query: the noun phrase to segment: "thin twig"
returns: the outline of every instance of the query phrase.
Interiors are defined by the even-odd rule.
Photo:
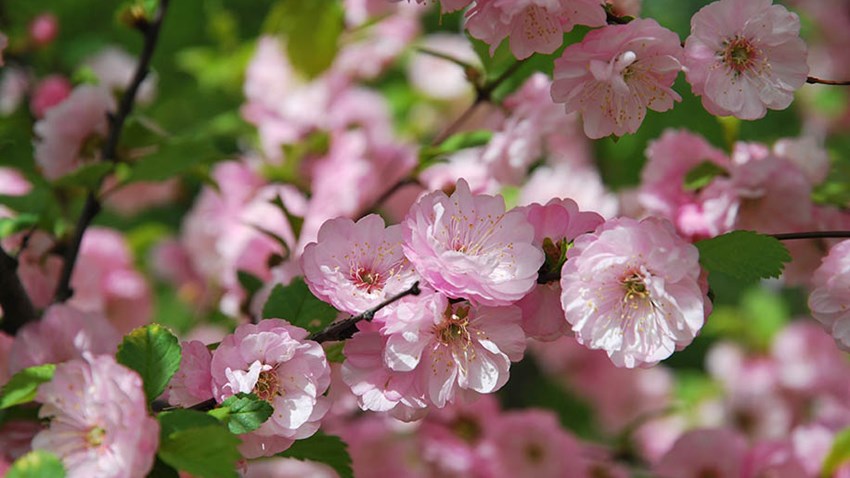
[[[812,76],[808,76],[806,82],[810,84],[819,84],[839,86],[850,86],[850,80],[844,81],[830,80],[820,79]]]
[[[789,233],[771,234],[771,236],[779,240],[818,239],[841,238],[850,238],[850,231],[808,231],[810,232]]]
[[[132,111],[135,101],[136,94],[147,75],[167,8],[170,0],[160,0],[159,7],[152,21],[137,25],[144,35],[144,45],[132,81],[121,97],[117,112],[113,114],[108,114],[108,121],[109,127],[107,137],[101,151],[101,160],[115,162],[117,158],[116,152],[123,129],[124,123]],[[65,301],[73,295],[73,291],[70,287],[70,283],[82,240],[86,230],[101,209],[100,203],[94,191],[90,191],[86,198],[85,204],[75,227],[72,241],[67,248],[59,281],[54,298],[54,302],[60,303]]]
[[[418,47],[415,49],[421,53],[448,61],[457,65],[467,70],[474,70],[477,68],[470,63],[464,61],[448,54],[426,48],[427,47]]]
[[[418,280],[411,287],[404,291],[359,314],[343,320],[335,322],[331,324],[323,330],[309,336],[308,339],[321,343],[328,341],[332,341],[343,340],[351,337],[356,331],[356,324],[362,320],[371,321],[376,313],[382,309],[407,296],[421,294]]]
[[[3,310],[3,317],[0,321],[0,330],[14,336],[19,328],[28,322],[35,320],[37,316],[35,308],[25,290],[17,273],[18,261],[8,253],[0,246],[0,306]]]

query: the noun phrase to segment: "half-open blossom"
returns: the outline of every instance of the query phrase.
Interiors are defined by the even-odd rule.
[[[472,194],[465,180],[459,180],[455,192],[450,197],[441,191],[431,192],[413,205],[402,225],[404,237],[403,251],[421,276],[435,289],[452,298],[467,298],[486,305],[507,305],[526,295],[536,285],[537,271],[544,261],[543,253],[532,245],[534,230],[520,211],[506,211],[502,197]]]
[[[38,46],[45,46],[52,42],[58,34],[59,30],[59,23],[57,17],[52,13],[47,12],[37,15],[29,24],[28,28],[29,38]]]
[[[600,1],[592,0],[479,0],[469,12],[466,26],[472,36],[482,40],[489,44],[492,55],[503,39],[509,36],[511,51],[517,59],[525,59],[535,52],[547,54],[552,53],[560,47],[563,41],[563,33],[572,30],[575,25],[600,26],[605,25],[606,17]]]
[[[717,115],[733,115],[742,119],[752,120],[762,118],[768,109],[786,109],[793,100],[793,92],[805,83],[808,73],[806,44],[799,36],[800,24],[798,16],[780,5],[774,5],[772,0],[719,0],[702,8],[691,18],[691,34],[685,42],[685,65],[686,77],[696,95],[701,96],[703,105],[708,112]]]
[[[639,221],[629,218],[618,218],[606,222],[593,233],[580,236],[568,251],[561,277],[562,306],[578,342],[592,349],[604,349],[616,365],[631,368],[640,365],[650,365],[664,359],[690,343],[702,327],[710,305],[706,296],[707,284],[700,281],[701,271],[696,247],[678,236],[668,221],[652,217]]]
[[[99,153],[98,143],[107,133],[107,113],[116,109],[116,103],[110,92],[104,88],[88,85],[81,85],[74,89],[66,100],[46,112],[44,118],[35,124],[34,130],[38,138],[35,144],[35,161],[46,178],[54,180],[97,158]]]
[[[846,351],[850,351],[850,240],[845,240],[830,249],[829,254],[824,258],[820,267],[815,271],[813,279],[813,289],[808,299],[808,303],[813,315],[833,337],[839,347]]]
[[[253,393],[273,406],[274,412],[260,428],[240,437],[243,441],[239,451],[247,458],[272,455],[287,449],[295,440],[309,437],[318,430],[321,419],[329,409],[329,403],[323,395],[330,383],[330,371],[323,349],[318,343],[306,340],[307,332],[279,319],[265,319],[256,324],[244,324],[238,327],[234,333],[224,338],[213,354],[210,368],[212,377],[212,389],[214,398],[219,403],[237,393]]]
[[[577,111],[582,114],[585,133],[592,138],[600,138],[613,134],[617,136],[636,132],[645,117],[647,108],[661,112],[669,110],[681,97],[671,88],[681,68],[682,50],[678,36],[673,32],[662,27],[653,19],[638,19],[623,25],[611,25],[589,32],[582,41],[566,48],[561,58],[556,60],[551,94],[555,102],[564,103],[567,113]]]
[[[310,244],[303,251],[302,264],[306,282],[316,296],[330,303],[339,310],[356,315],[376,305],[388,297],[399,293],[410,287],[417,277],[402,250],[402,233],[400,225],[385,227],[382,217],[373,214],[365,217],[356,222],[346,218],[337,218],[324,223],[318,232],[318,242]]]
[[[384,359],[390,369],[401,372],[415,371],[429,400],[438,407],[443,407],[464,390],[490,394],[502,387],[508,380],[510,362],[521,360],[525,347],[525,337],[520,326],[521,318],[519,309],[514,306],[497,307],[477,306],[464,302],[451,304],[445,296],[438,293],[399,302],[397,306],[389,310],[382,332],[388,336]]]
[[[40,418],[50,418],[50,426],[33,438],[33,448],[48,450],[61,458],[70,478],[105,477],[127,478],[144,477],[152,466],[159,439],[159,424],[147,412],[147,404],[140,376],[135,372],[117,363],[112,356],[104,355],[77,359],[58,365],[52,380],[40,386],[35,399],[43,404],[39,412]]]

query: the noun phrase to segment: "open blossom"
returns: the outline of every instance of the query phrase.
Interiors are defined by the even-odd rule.
[[[388,312],[382,332],[389,336],[383,358],[390,369],[401,372],[415,371],[428,399],[437,407],[443,407],[463,391],[467,390],[482,393],[491,393],[502,387],[508,380],[510,362],[521,360],[525,347],[525,337],[520,326],[520,310],[514,306],[497,307],[477,306],[463,302],[451,305],[445,296],[439,293],[401,301]]]
[[[404,252],[421,276],[434,288],[452,298],[467,298],[486,305],[507,305],[525,296],[536,285],[537,273],[544,260],[543,253],[532,245],[534,230],[520,211],[506,211],[502,197],[472,194],[465,180],[459,180],[455,192],[450,197],[441,191],[431,192],[412,206],[403,224]]]
[[[623,25],[611,25],[589,32],[581,42],[567,47],[561,58],[556,60],[551,94],[554,102],[565,103],[566,112],[579,111],[582,115],[585,133],[592,138],[600,138],[613,134],[617,136],[636,132],[645,117],[647,108],[661,112],[671,109],[675,101],[680,101],[681,97],[671,88],[681,68],[682,50],[678,36],[673,32],[662,27],[653,19],[638,19]]]
[[[234,333],[224,338],[213,354],[210,367],[212,378],[212,390],[214,398],[219,403],[237,393],[253,393],[273,406],[274,412],[260,428],[240,437],[243,441],[239,451],[247,458],[273,455],[287,449],[295,440],[309,437],[319,429],[320,421],[329,408],[329,403],[324,394],[330,383],[330,371],[323,349],[318,343],[306,340],[307,332],[279,319],[265,319],[256,324],[245,324],[238,327]]]
[[[100,152],[96,146],[98,138],[105,136],[107,131],[107,112],[115,110],[116,104],[110,92],[104,88],[88,85],[82,85],[75,88],[66,99],[46,112],[44,118],[35,124],[34,130],[38,138],[35,145],[35,161],[46,178],[53,180],[69,173],[86,163],[94,160]]]
[[[147,405],[141,379],[137,373],[117,363],[113,357],[104,355],[96,357],[88,356],[84,359],[77,359],[58,365],[53,380],[40,386],[36,399],[43,404],[39,412],[41,418],[51,418],[49,427],[33,438],[33,448],[50,451],[61,458],[70,478],[105,477],[145,477],[152,466],[159,439],[159,424],[147,412]]]
[[[338,218],[325,222],[319,230],[317,243],[308,244],[303,253],[302,262],[306,283],[317,297],[330,303],[339,310],[357,314],[376,305],[388,297],[399,293],[411,286],[418,278],[401,250],[402,234],[400,226],[385,227],[382,217],[373,214],[365,217],[356,222],[346,218]]]
[[[691,34],[685,42],[685,68],[687,79],[696,95],[701,96],[703,105],[707,111],[715,115],[733,115],[741,119],[754,120],[764,116],[767,109],[785,109],[793,101],[793,92],[805,83],[808,73],[806,45],[799,36],[800,24],[798,16],[780,5],[773,5],[771,0],[720,0],[705,6],[691,18]]]
[[[630,368],[640,365],[651,365],[670,356],[673,352],[689,344],[702,327],[710,307],[706,294],[707,284],[701,282],[697,248],[677,235],[669,222],[654,217],[639,221],[628,218],[609,220],[593,233],[580,236],[569,251],[561,276],[562,305],[578,342],[592,349],[604,349],[616,365]]]
[[[489,44],[492,55],[503,39],[509,35],[511,51],[517,59],[524,59],[536,52],[547,54],[552,53],[560,47],[563,41],[563,33],[572,30],[575,25],[600,26],[605,25],[606,15],[600,2],[595,0],[479,0],[469,12],[466,26],[472,36],[482,40]]]
[[[578,441],[561,427],[556,415],[550,411],[529,409],[523,411],[508,413],[499,418],[492,430],[499,464],[498,469],[503,470],[504,476],[549,478],[594,476],[585,474],[586,464]]]
[[[813,279],[813,289],[808,299],[808,303],[813,315],[833,337],[839,347],[846,351],[850,351],[850,240],[845,240],[834,246],[824,258],[820,267],[815,271]]]
[[[654,476],[662,478],[701,477],[736,478],[743,476],[743,469],[747,446],[746,439],[732,429],[700,429],[689,431],[679,438],[673,446],[654,468]]]
[[[42,79],[35,88],[30,99],[30,110],[36,118],[42,118],[49,109],[65,100],[72,91],[72,84],[68,79],[61,75],[51,75]]]

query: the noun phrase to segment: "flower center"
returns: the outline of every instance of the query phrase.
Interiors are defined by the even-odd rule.
[[[353,275],[353,280],[355,287],[368,293],[371,293],[376,290],[380,290],[383,285],[383,279],[381,274],[362,267],[356,269]]]
[[[625,289],[626,293],[625,297],[628,302],[636,298],[643,299],[648,297],[649,293],[642,277],[636,273],[632,273],[621,281]]]
[[[459,307],[453,312],[453,306],[449,304],[445,313],[443,322],[435,326],[434,333],[440,343],[444,345],[451,345],[460,342],[465,349],[471,342],[471,337],[467,328],[469,324],[468,313],[469,315],[469,307]]]
[[[534,463],[539,463],[543,461],[544,455],[544,451],[542,446],[538,443],[532,443],[526,446],[525,452],[529,462]]]
[[[252,391],[259,398],[267,402],[271,402],[272,399],[277,396],[283,395],[283,391],[279,385],[279,379],[275,369],[264,371],[261,372],[255,385]]]
[[[753,67],[758,56],[758,51],[752,43],[748,39],[737,36],[724,42],[725,49],[722,53],[722,57],[725,65],[739,74]]]
[[[95,426],[90,429],[86,435],[86,441],[92,448],[99,447],[103,443],[106,432],[102,427]]]
[[[467,443],[476,443],[481,436],[482,432],[480,425],[473,417],[461,416],[452,424],[452,429],[456,435]]]

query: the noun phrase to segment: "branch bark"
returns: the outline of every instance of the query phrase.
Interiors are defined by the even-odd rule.
[[[0,330],[13,336],[24,324],[37,319],[37,313],[17,274],[18,261],[7,253],[4,249],[0,248],[0,306],[3,310],[3,317],[0,321]]]

